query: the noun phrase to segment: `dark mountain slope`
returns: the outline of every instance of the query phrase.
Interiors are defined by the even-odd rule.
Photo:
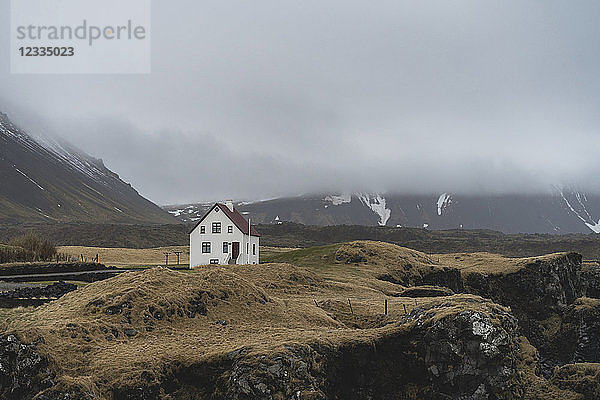
[[[276,223],[285,221],[310,225],[357,225],[399,227],[415,227],[439,230],[456,229],[484,229],[500,231],[506,233],[542,233],[563,234],[600,232],[600,196],[582,193],[574,189],[556,188],[548,193],[531,194],[462,195],[449,193],[425,195],[397,194],[377,194],[357,193],[349,195],[314,195],[275,199],[248,203],[237,203],[236,207],[243,212],[248,212],[253,221],[259,223]],[[193,222],[205,212],[207,204],[165,206],[166,210],[184,222]]]
[[[0,222],[51,222],[63,221],[133,223],[173,223],[174,219],[154,204],[141,196],[128,184],[120,180],[119,176],[104,166],[102,160],[96,159],[65,143],[50,139],[35,139],[24,132],[12,123],[6,115],[0,113]]]

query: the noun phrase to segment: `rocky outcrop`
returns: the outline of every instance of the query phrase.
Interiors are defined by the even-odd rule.
[[[562,348],[563,360],[566,363],[578,363],[585,362],[600,363],[600,299],[580,298],[564,313],[559,334],[556,337],[556,346]]]
[[[37,343],[24,343],[13,335],[0,336],[0,398],[8,400],[17,400],[33,398],[37,394],[45,389],[54,385],[54,374],[49,365],[48,360],[37,352]]]
[[[213,398],[232,400],[245,399],[269,400],[278,399],[426,399],[519,399],[524,391],[517,366],[519,347],[517,341],[517,321],[502,307],[480,298],[469,296],[454,296],[446,301],[415,309],[401,321],[385,328],[376,339],[368,341],[353,341],[337,346],[326,343],[286,346],[284,351],[273,354],[253,354],[250,348],[228,354],[223,360],[218,377],[209,378]],[[178,382],[199,379],[207,380],[206,372],[211,368],[195,368],[199,376],[189,376],[190,369],[182,369],[176,374]],[[187,395],[196,394],[193,388],[187,388]]]
[[[327,340],[283,345],[281,350],[273,352],[256,352],[247,347],[191,364],[174,363],[164,366],[160,375],[145,371],[132,386],[113,387],[106,396],[117,399],[196,398],[215,398],[227,400],[330,399],[453,399],[460,400],[501,399],[521,399],[524,391],[518,368],[519,350],[517,321],[505,308],[476,296],[456,295],[416,308],[401,320],[371,331],[363,340],[359,335],[337,342]],[[53,400],[97,398],[80,388],[61,385],[51,372],[47,360],[37,354],[35,344],[23,344],[12,335],[0,341],[0,397],[8,399],[32,398],[38,393],[38,399]]]
[[[56,299],[69,292],[77,289],[77,285],[71,283],[67,283],[63,281],[59,281],[50,285],[30,287],[24,287],[9,291],[0,293],[0,303],[4,299],[13,299],[30,298],[43,297]]]
[[[484,297],[489,298],[500,304],[510,306],[514,312],[541,321],[557,311],[562,311],[577,299],[585,294],[585,289],[581,281],[582,256],[576,253],[572,253],[552,257],[539,258],[525,264],[519,269],[505,273],[493,274],[487,274],[483,272],[473,272],[464,274],[466,290]]]
[[[581,279],[582,257],[576,253],[541,257],[522,264],[519,268],[513,268],[504,273],[467,272],[463,274],[467,291],[491,299],[495,302],[510,307],[512,312],[518,319],[522,332],[539,351],[543,374],[549,376],[554,366],[563,364],[565,359],[565,348],[570,345],[563,341],[561,326],[570,305],[585,293],[585,287]]]
[[[582,282],[586,289],[586,297],[595,298],[600,298],[600,265],[597,263],[585,263],[582,267],[582,271],[581,275],[582,279]]]

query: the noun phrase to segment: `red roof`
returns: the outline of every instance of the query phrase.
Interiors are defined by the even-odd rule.
[[[215,207],[219,207],[230,220],[241,230],[243,234],[248,234],[248,230],[249,222],[234,208],[232,212],[225,204],[216,203],[196,224],[190,232],[190,233],[194,231],[203,221]],[[254,227],[250,227],[251,232],[251,236],[259,237],[260,236]]]

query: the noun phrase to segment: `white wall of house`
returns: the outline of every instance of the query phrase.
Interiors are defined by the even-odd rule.
[[[259,237],[245,235],[227,216],[218,206],[213,208],[200,224],[190,233],[190,269],[199,265],[216,264],[228,264],[231,257],[234,242],[238,242],[239,246],[240,254],[236,261],[237,264],[258,264],[259,260]],[[221,223],[221,233],[213,233],[213,223]],[[203,243],[205,243],[204,250],[208,250],[206,244],[210,244],[210,253],[203,252]],[[223,243],[227,243],[227,252],[224,252],[224,247]],[[202,227],[204,227],[204,233],[202,233]]]

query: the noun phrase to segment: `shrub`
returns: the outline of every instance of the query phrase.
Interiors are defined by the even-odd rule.
[[[42,261],[51,261],[57,254],[56,246],[47,240],[41,240],[35,233],[29,233],[15,238],[10,241],[8,246],[4,246],[0,248],[0,263],[25,261],[23,262]]]

